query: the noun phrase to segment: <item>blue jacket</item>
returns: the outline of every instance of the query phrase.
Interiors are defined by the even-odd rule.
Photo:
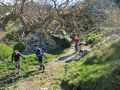
[[[39,56],[43,56],[43,50],[39,48],[35,50],[33,50],[36,55]]]

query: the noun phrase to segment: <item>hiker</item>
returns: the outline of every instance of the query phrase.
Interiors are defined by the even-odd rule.
[[[74,31],[73,31],[70,36],[71,40],[72,38],[72,43],[74,41],[76,36],[77,36],[77,33]]]
[[[78,37],[76,36],[74,40],[76,53],[79,52],[80,52],[80,41]]]
[[[17,50],[14,50],[14,51],[11,58],[13,63],[14,60],[15,64],[16,70],[19,75],[20,69],[20,57],[24,58],[22,54]]]
[[[37,57],[37,59],[39,62],[40,67],[39,70],[42,70],[44,73],[45,67],[43,60],[44,58],[44,53],[42,49],[40,48],[38,48],[37,44],[36,46],[35,44],[33,49],[35,50],[33,50]]]

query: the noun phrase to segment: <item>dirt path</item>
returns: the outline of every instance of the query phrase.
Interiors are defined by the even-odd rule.
[[[63,66],[61,65],[60,64],[68,61],[76,57],[76,54],[74,53],[74,49],[71,49],[68,53],[68,54],[62,57],[60,57],[52,62],[48,63],[47,67],[46,65],[46,69],[45,73],[39,73],[39,72],[33,76],[32,76],[29,78],[24,79],[19,81],[17,84],[12,86],[11,88],[11,86],[6,90],[48,90],[51,85],[54,81],[56,73],[57,71],[57,74],[60,74],[65,72],[65,70]],[[87,47],[83,49],[89,48]],[[115,34],[114,37],[116,38]],[[108,37],[107,41],[109,39]]]
[[[75,56],[76,58],[76,52],[75,54],[73,47],[68,53],[68,54],[55,60],[54,62],[66,62],[74,58]]]
[[[50,86],[54,81],[55,77],[64,72],[63,63],[53,62],[52,64],[48,64],[46,67],[46,71],[43,73],[39,72],[41,71],[36,72],[38,73],[30,76],[31,77],[25,78],[21,80],[15,84],[8,86],[9,87],[5,90],[48,90]]]
[[[55,74],[59,74],[63,73],[64,75],[64,62],[68,61],[74,58],[76,55],[77,54],[73,53],[74,51],[75,50],[71,49],[68,54],[55,60],[54,61],[47,64],[45,73],[42,73],[38,71],[38,73],[34,75],[29,77],[30,78],[25,79],[27,78],[21,80],[16,84],[9,87],[8,86],[8,90],[48,90],[51,84],[54,82],[55,76],[58,76]],[[43,81],[45,82],[42,82]]]
[[[54,81],[55,77],[60,75],[57,75],[60,74],[61,76],[61,73],[63,77],[65,73],[65,62],[67,62],[71,60],[77,56],[74,50],[74,47],[70,49],[67,55],[66,55],[62,57],[57,58],[59,59],[54,60],[46,65],[46,69],[45,73],[42,73],[39,71],[38,70],[36,74],[36,72],[31,75],[29,76],[31,77],[21,79],[20,81],[15,84],[8,86],[7,90],[48,90],[51,86]],[[61,86],[60,89],[58,90],[61,90]]]

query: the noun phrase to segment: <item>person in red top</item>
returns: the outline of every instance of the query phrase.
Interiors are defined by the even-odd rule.
[[[74,41],[76,36],[77,36],[77,33],[74,31],[73,31],[70,36],[70,37],[72,40],[73,41]]]
[[[24,58],[23,57],[23,55],[17,50],[15,50],[12,55],[11,60],[12,58],[12,63],[14,60],[15,64],[15,65],[17,73],[19,73],[20,69],[20,57]]]
[[[78,37],[76,36],[74,40],[75,46],[75,48],[76,52],[80,52],[80,41]]]

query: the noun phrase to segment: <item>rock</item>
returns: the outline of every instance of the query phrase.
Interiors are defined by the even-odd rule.
[[[51,38],[47,39],[45,37],[45,33],[41,32],[37,32],[33,34],[31,35],[33,36],[30,36],[27,42],[26,49],[23,53],[24,54],[28,54],[26,55],[33,53],[32,49],[31,49],[33,45],[38,45],[38,47],[43,49],[44,51],[48,52],[56,49],[57,47],[57,46],[54,40],[50,39]]]
[[[28,55],[33,54],[33,52],[30,46],[26,46],[26,48],[23,53],[24,55]]]

